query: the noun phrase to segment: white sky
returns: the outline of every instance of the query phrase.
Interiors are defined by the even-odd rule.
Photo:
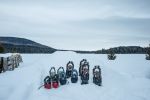
[[[0,36],[10,36],[27,38],[46,45],[59,49],[64,49],[87,50],[97,50],[102,48],[106,48],[115,46],[128,45],[147,46],[150,42],[150,0],[0,0]]]

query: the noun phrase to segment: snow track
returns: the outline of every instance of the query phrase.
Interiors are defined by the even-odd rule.
[[[73,52],[56,52],[53,54],[22,54],[24,62],[17,68],[13,71],[8,71],[4,73],[0,74],[0,100],[84,100],[82,99],[89,100],[149,100],[150,96],[149,94],[150,92],[150,61],[145,60],[145,55],[117,55],[117,59],[115,61],[111,61],[107,60],[107,55],[97,54],[77,54]],[[75,65],[75,69],[77,69],[78,71],[79,63],[84,57],[89,61],[90,65],[90,79],[88,85],[80,85],[80,77],[78,83],[74,84],[69,81],[69,85],[61,86],[57,89],[53,89],[47,90],[42,87],[40,90],[37,88],[43,84],[43,80],[48,74],[49,76],[49,71],[50,67],[55,66],[57,70],[57,68],[61,66],[65,68],[68,61],[73,61]],[[92,83],[92,68],[96,65],[100,65],[102,70],[102,74],[103,82],[101,87],[97,86]]]

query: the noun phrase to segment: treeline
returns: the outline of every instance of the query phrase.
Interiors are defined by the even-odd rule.
[[[4,48],[0,43],[0,53],[3,53],[4,52]]]
[[[45,46],[41,47],[43,46],[27,45],[18,45],[3,43],[1,43],[0,48],[0,52],[9,53],[17,52],[18,53],[52,53],[56,51],[64,51],[62,50],[58,50],[48,47]],[[150,47],[146,47],[134,46],[119,46],[121,47],[116,47],[108,49],[104,49],[95,51],[78,51],[70,50],[75,52],[77,53],[86,54],[108,54],[112,53],[119,54],[148,54],[150,51]],[[63,50],[66,51],[70,51],[68,50]]]
[[[2,43],[2,45],[4,48],[4,53],[15,53],[13,52],[22,53],[52,53],[56,51],[57,50],[49,47],[42,46],[44,47],[41,46],[29,45],[16,45],[12,44]]]
[[[102,54],[108,54],[112,53],[119,54],[146,54],[148,53],[146,52],[150,50],[150,47],[146,47],[134,46],[119,46],[121,47],[116,47],[108,49],[104,49],[95,51],[76,51],[74,52],[81,53],[87,53]]]
[[[116,47],[108,49],[103,49],[95,52],[97,53],[101,53],[105,54],[106,52],[106,54],[112,52],[118,54],[145,54],[146,52],[146,48],[138,46],[119,46],[121,47]]]
[[[12,37],[0,37],[0,52],[9,53],[17,52],[18,53],[52,53],[56,51],[73,51],[77,53],[94,54],[150,54],[150,46],[146,47],[134,46],[124,46],[116,47],[108,49],[104,49],[95,51],[81,51],[77,50],[79,51],[71,50],[60,50],[56,49],[43,45],[39,43],[34,42],[34,41],[22,38]]]

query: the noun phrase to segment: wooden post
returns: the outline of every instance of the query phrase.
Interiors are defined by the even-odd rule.
[[[2,73],[3,69],[3,57],[0,57],[0,73]]]

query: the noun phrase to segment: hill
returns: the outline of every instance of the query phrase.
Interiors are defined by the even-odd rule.
[[[5,49],[5,53],[15,52],[24,53],[52,53],[56,51],[73,51],[77,53],[94,54],[107,54],[111,52],[118,54],[146,54],[149,49],[150,52],[150,47],[146,47],[134,46],[123,46],[115,47],[107,49],[104,49],[92,51],[87,51],[71,50],[61,50],[55,49],[51,47],[40,44],[28,39],[15,37],[0,37],[0,43],[4,48]]]
[[[37,43],[28,39],[15,37],[0,37],[0,43],[5,49],[5,53],[13,52],[26,53],[52,53],[56,51],[56,49],[43,45],[39,43]]]

